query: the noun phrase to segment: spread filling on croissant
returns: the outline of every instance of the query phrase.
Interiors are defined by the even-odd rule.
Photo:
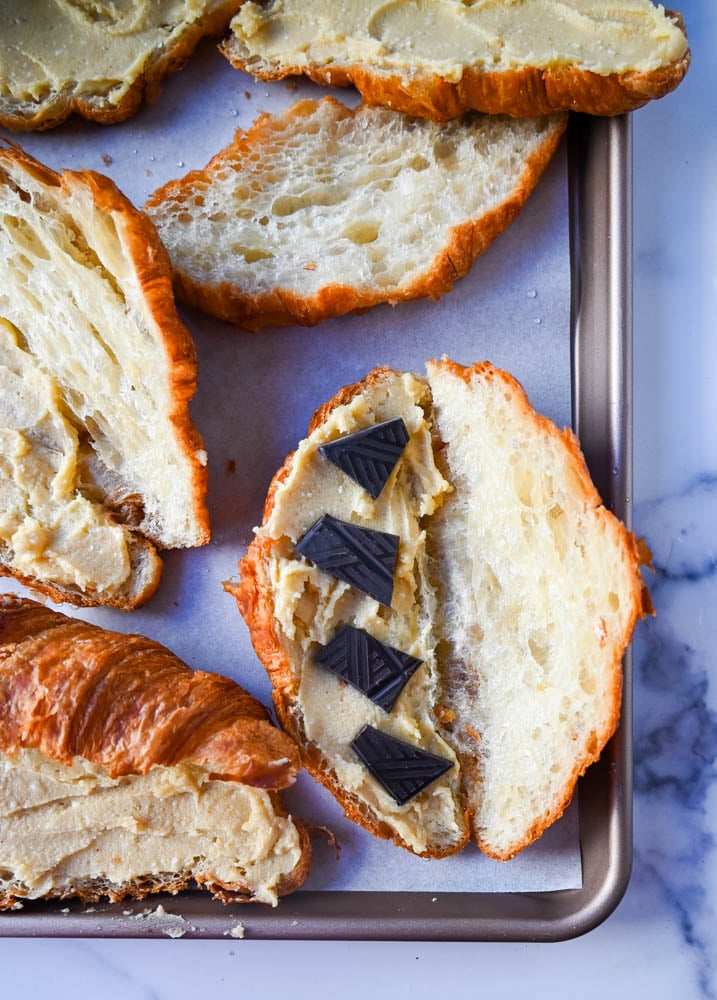
[[[126,527],[118,523],[101,503],[94,502],[78,488],[82,466],[79,434],[63,408],[60,389],[51,375],[42,370],[33,354],[23,348],[21,334],[0,316],[0,546],[8,547],[10,567],[22,575],[95,590],[115,591],[125,583],[131,571]]]
[[[272,514],[257,535],[282,540],[269,554],[275,616],[288,647],[302,716],[300,722],[307,740],[317,744],[344,788],[390,821],[405,843],[419,854],[448,830],[450,839],[461,840],[465,827],[457,765],[406,804],[399,805],[371,776],[349,747],[362,726],[371,725],[457,764],[456,753],[443,736],[432,707],[440,701],[434,627],[437,597],[431,579],[423,518],[434,513],[451,487],[436,464],[431,430],[424,408],[431,401],[426,381],[406,373],[376,385],[333,410],[295,452],[290,473],[278,491]],[[294,545],[310,524],[326,511],[345,521],[360,517],[363,526],[401,536],[391,609],[319,569],[314,563],[295,557]],[[365,630],[385,644],[423,660],[388,713],[314,662],[318,647],[328,643],[344,621]],[[402,416],[410,436],[404,455],[376,501],[318,452],[322,443],[397,416]]]
[[[228,677],[189,668],[164,646],[143,636],[113,632],[63,615],[33,601],[0,594],[0,911],[27,899],[79,896],[83,900],[139,898],[158,891],[178,891],[194,883],[228,902],[255,900],[275,904],[278,897],[298,888],[308,875],[312,853],[306,827],[286,813],[279,792],[294,782],[299,758],[291,740],[273,725],[264,706]]]
[[[680,58],[687,48],[684,34],[665,14],[664,9],[645,0],[623,0],[618,4],[597,4],[592,0],[572,0],[569,5],[557,0],[520,0],[509,3],[497,0],[436,0],[428,5],[414,0],[343,0],[314,0],[307,15],[306,0],[285,0],[280,4],[262,5],[253,1],[243,4],[230,26],[250,57],[298,66],[322,61],[340,66],[350,63],[376,63],[407,75],[417,62],[453,82],[460,80],[466,64],[494,72],[524,66],[564,66],[571,63],[600,75],[637,69],[650,70]]]
[[[277,813],[271,792],[232,781],[211,780],[207,769],[186,763],[170,767],[154,766],[147,774],[110,777],[106,769],[77,756],[69,767],[34,749],[24,749],[11,756],[0,753],[0,895],[9,891],[20,897],[68,896],[101,888],[106,893],[113,886],[134,886],[154,879],[216,883],[241,887],[241,891],[259,901],[276,904],[278,884],[296,867],[302,852],[299,832],[290,818]]]
[[[242,586],[233,590],[272,679],[278,714],[302,747],[307,765],[335,794],[351,818],[421,854],[437,857],[458,851],[468,839],[468,822],[481,849],[496,859],[509,859],[538,837],[565,809],[580,774],[596,758],[618,722],[621,687],[620,660],[638,617],[649,610],[640,574],[640,551],[632,535],[602,505],[575,437],[535,412],[515,379],[486,362],[466,368],[445,359],[428,362],[425,379],[379,367],[356,385],[346,387],[315,413],[307,436],[275,477],[266,503],[264,521],[240,567]],[[403,419],[409,439],[376,500],[321,454],[322,445],[396,417]],[[383,668],[358,655],[349,669],[323,652],[346,624],[365,631],[379,642],[421,661],[387,712],[352,684]],[[316,562],[301,549],[305,536],[323,513],[352,527],[400,537],[390,606],[342,580],[356,578],[356,566],[382,567],[382,547],[339,534],[318,550]],[[426,786],[416,781],[425,765],[410,750],[426,751],[454,765]],[[409,752],[387,750],[397,740],[409,745]],[[373,444],[361,456],[386,455]],[[371,734],[352,752],[364,727]],[[373,759],[366,760],[366,740],[371,740]]]

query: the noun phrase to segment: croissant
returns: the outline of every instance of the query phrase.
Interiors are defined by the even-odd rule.
[[[652,610],[639,568],[646,557],[634,536],[602,504],[573,433],[558,428],[535,410],[515,378],[485,361],[465,368],[445,358],[427,363],[425,376],[378,367],[360,383],[342,388],[314,414],[306,437],[273,478],[266,500],[263,522],[239,566],[240,582],[225,582],[247,623],[256,652],[270,675],[278,717],[300,746],[307,769],[333,793],[348,816],[376,835],[426,857],[443,857],[461,850],[471,835],[487,856],[507,861],[537,839],[565,810],[580,776],[599,755],[618,724],[622,685],[621,660],[638,619]]]
[[[392,110],[362,106],[352,110],[330,97],[300,100],[278,115],[262,115],[247,132],[242,132],[204,168],[163,186],[152,195],[145,207],[172,259],[177,293],[187,302],[248,330],[294,323],[311,326],[326,319],[387,302],[393,305],[426,296],[435,299],[446,293],[517,216],[552,158],[567,124],[567,114],[531,120],[479,116],[442,125],[409,117]]]
[[[178,316],[173,297],[170,261],[153,227],[108,178],[90,171],[52,171],[15,145],[0,140],[0,262],[0,511],[0,575],[12,576],[55,601],[85,606],[108,605],[128,610],[149,600],[159,584],[163,564],[157,550],[203,546],[211,537],[207,507],[207,454],[188,407],[197,385],[196,350],[189,331]]]
[[[12,908],[22,899],[77,896],[86,901],[180,890],[196,882],[224,901],[255,900],[270,902],[302,885],[309,871],[311,852],[307,828],[287,815],[277,791],[293,783],[300,763],[293,741],[273,726],[265,708],[232,680],[203,671],[193,671],[166,648],[142,636],[115,633],[10,594],[0,596],[0,909]]]

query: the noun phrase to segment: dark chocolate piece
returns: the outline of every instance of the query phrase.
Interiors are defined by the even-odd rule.
[[[369,771],[400,806],[419,793],[453,766],[449,760],[416,747],[395,738],[371,726],[366,726],[350,744]]]
[[[390,606],[393,590],[393,577],[398,555],[399,536],[346,523],[326,513],[309,529],[296,546],[296,550],[303,556],[311,560],[321,568],[379,601],[386,606]]]
[[[365,631],[349,625],[343,625],[330,642],[322,648],[316,658],[318,663],[345,680],[368,697],[386,712],[390,712],[404,686],[423,661],[386,645]]]
[[[318,448],[320,453],[358,483],[375,499],[379,496],[409,439],[409,435],[403,419],[398,417],[334,440]]]

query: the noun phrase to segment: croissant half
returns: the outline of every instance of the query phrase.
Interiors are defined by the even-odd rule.
[[[14,907],[20,899],[78,896],[85,901],[178,890],[197,883],[225,901],[256,900],[275,903],[278,896],[297,889],[308,875],[311,853],[307,829],[287,815],[277,791],[293,783],[300,762],[292,741],[273,726],[264,707],[229,678],[190,669],[162,645],[140,636],[115,633],[60,614],[30,600],[4,594],[0,604],[0,910]]]
[[[645,555],[632,534],[602,504],[574,435],[536,413],[516,379],[487,362],[464,367],[445,358],[427,363],[425,376],[378,367],[360,383],[342,388],[314,414],[307,435],[276,474],[268,492],[262,524],[239,567],[240,582],[225,584],[246,620],[256,652],[269,672],[278,717],[300,746],[307,769],[333,793],[348,816],[372,832],[422,856],[440,858],[460,851],[471,836],[487,856],[507,861],[537,839],[563,813],[584,770],[597,759],[618,724],[622,686],[621,660],[638,619],[651,611],[640,568]],[[390,451],[388,430],[399,418],[406,440],[375,499],[354,475],[357,467]],[[399,690],[389,708],[371,693],[389,670]],[[377,578],[376,565],[391,582],[388,598],[367,587]],[[338,466],[326,456],[354,440],[351,459]],[[335,537],[306,549],[328,521]],[[355,442],[368,432],[370,448]],[[406,658],[419,664],[406,673]],[[436,772],[435,757],[446,766]]]
[[[159,584],[162,562],[157,550],[205,545],[211,537],[207,507],[207,455],[189,408],[198,381],[195,344],[175,308],[169,259],[150,221],[130,203],[109,178],[91,171],[52,171],[15,145],[0,141],[0,262],[0,511],[0,575],[12,576],[54,600],[85,606],[108,605],[128,610],[149,600]]]

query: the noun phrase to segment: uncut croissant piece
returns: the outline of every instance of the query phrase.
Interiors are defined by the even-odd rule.
[[[25,899],[78,896],[88,902],[107,896],[113,900],[198,884],[225,901],[257,899],[270,902],[303,884],[312,855],[306,829],[286,814],[278,792],[293,783],[300,762],[292,741],[271,724],[266,708],[229,678],[189,668],[164,647],[144,637],[111,632],[12,595],[0,596],[0,910]]]

